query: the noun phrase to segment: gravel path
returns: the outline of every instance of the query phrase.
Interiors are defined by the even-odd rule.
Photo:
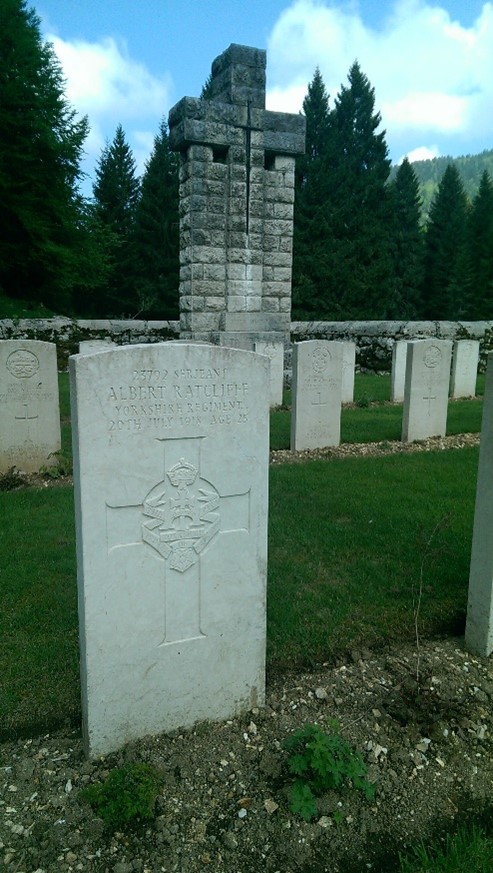
[[[421,650],[421,692],[417,696],[415,683],[416,653],[412,646],[395,646],[384,652],[357,651],[336,666],[323,665],[313,673],[274,677],[268,682],[267,705],[224,723],[201,723],[193,729],[141,740],[108,757],[89,762],[84,759],[79,732],[60,733],[0,745],[0,866],[11,873],[52,873],[78,871],[89,873],[175,872],[256,873],[263,870],[282,873],[346,873],[380,869],[381,851],[392,853],[429,835],[431,827],[452,824],[457,815],[491,800],[493,777],[493,670],[490,662],[468,656],[460,640],[426,642]],[[362,753],[377,791],[370,803],[352,788],[322,796],[317,816],[310,824],[290,813],[282,741],[296,728],[315,722],[327,730],[336,718],[341,735]],[[126,833],[110,833],[80,797],[81,787],[103,780],[114,766],[140,760],[156,766],[162,780],[153,823]]]

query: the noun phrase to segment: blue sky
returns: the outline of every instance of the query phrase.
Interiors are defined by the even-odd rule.
[[[471,154],[493,147],[493,3],[474,0],[313,0],[182,0],[38,0],[32,4],[41,20],[43,36],[54,44],[66,78],[68,99],[78,112],[88,115],[91,131],[87,141],[85,168],[90,180],[97,160],[106,141],[112,141],[117,124],[121,123],[138,164],[138,172],[142,172],[160,122],[182,96],[199,96],[214,58],[233,42],[267,49],[267,108],[297,113],[317,65],[320,69],[332,102],[344,82],[351,64],[356,58],[375,90],[376,108],[380,112],[391,159],[396,163],[406,154],[412,159],[437,156]]]

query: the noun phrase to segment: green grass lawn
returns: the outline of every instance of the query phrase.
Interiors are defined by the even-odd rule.
[[[478,451],[474,448],[457,451],[286,464],[270,468],[268,599],[268,669],[296,668],[330,658],[362,644],[379,644],[392,639],[413,640],[412,596],[418,581],[424,540],[439,522],[445,525],[434,542],[440,556],[425,563],[422,631],[425,635],[461,633],[464,623]],[[79,718],[75,540],[71,486],[0,492],[0,517],[5,520],[0,529],[0,737],[16,731],[27,733]]]
[[[336,656],[341,650],[398,637],[412,638],[412,590],[418,579],[422,550],[420,542],[440,522],[447,522],[437,544],[443,557],[427,567],[422,632],[430,634],[460,632],[464,619],[478,451],[474,448],[450,452],[323,461],[271,467],[270,476],[268,608],[268,661],[270,670],[297,667]],[[72,487],[62,487],[0,492],[0,516],[5,520],[0,529],[0,736],[16,730],[26,732],[79,718],[75,546]],[[389,377],[359,376],[356,380],[356,397],[365,397],[364,404],[343,409],[343,441],[399,439],[402,408],[384,401],[390,387]],[[449,433],[480,429],[481,400],[449,403]],[[68,374],[59,374],[63,454],[71,455]],[[289,445],[289,411],[284,409],[271,413],[273,446]]]

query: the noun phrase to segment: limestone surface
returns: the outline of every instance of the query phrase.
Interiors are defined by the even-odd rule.
[[[14,466],[22,472],[38,472],[43,467],[52,465],[57,462],[53,454],[60,450],[61,442],[56,347],[53,343],[31,340],[0,340],[0,473]]]
[[[191,725],[199,719],[223,719],[264,701],[269,379],[269,359],[254,353],[199,344],[169,342],[153,346],[135,345],[70,358],[77,544],[83,723],[86,751],[90,757],[113,751],[131,739]]]

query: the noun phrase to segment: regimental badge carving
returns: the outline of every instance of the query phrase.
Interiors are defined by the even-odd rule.
[[[274,359],[278,353],[278,349],[274,343],[266,343],[261,352],[261,354],[267,356],[271,359]]]
[[[18,349],[9,355],[6,362],[6,367],[14,378],[30,378],[39,370],[39,359],[33,352],[23,349]]]
[[[440,362],[442,357],[442,353],[440,349],[436,346],[430,346],[425,352],[423,360],[426,367],[433,369],[438,366]]]
[[[216,535],[220,528],[219,502],[220,496],[212,484],[198,477],[199,472],[197,467],[181,458],[179,462],[169,469],[166,474],[167,480],[158,483],[144,499],[142,509],[147,520],[142,521],[142,539],[167,561],[169,568],[183,573],[197,562],[202,551]]]
[[[317,346],[312,353],[312,367],[314,372],[319,374],[325,372],[329,365],[331,358],[331,353],[325,346]]]

